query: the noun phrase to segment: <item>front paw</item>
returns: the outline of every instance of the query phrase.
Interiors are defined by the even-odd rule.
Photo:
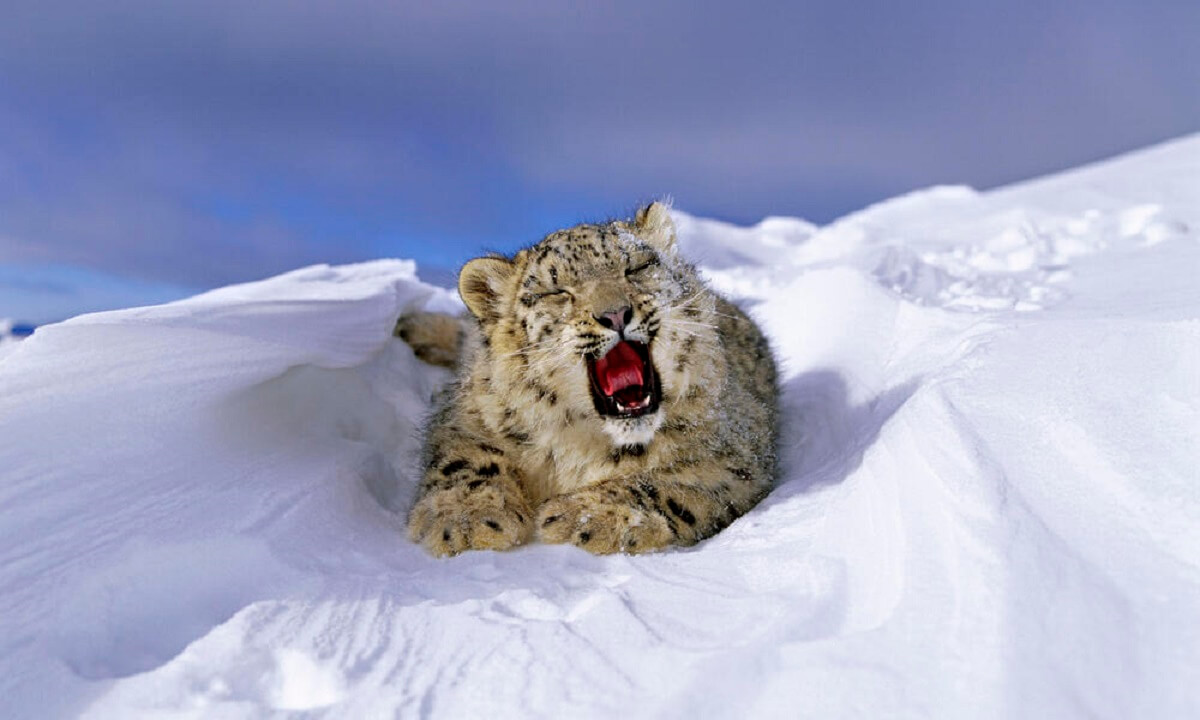
[[[667,521],[662,515],[623,498],[621,493],[609,488],[588,488],[547,500],[539,509],[537,523],[539,539],[546,543],[573,543],[595,554],[638,553],[662,549],[676,540]]]
[[[504,550],[525,543],[531,535],[531,513],[523,496],[516,489],[494,484],[475,485],[471,483],[448,488],[430,490],[418,500],[409,515],[409,535],[412,540],[422,545],[434,556],[442,557],[456,555],[466,550],[479,549]]]

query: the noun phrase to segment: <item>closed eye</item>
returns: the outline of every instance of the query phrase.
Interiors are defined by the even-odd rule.
[[[566,289],[556,289],[537,293],[535,296],[538,300],[550,297],[561,296],[561,299],[566,299],[570,294]]]
[[[650,268],[659,264],[658,259],[650,259],[632,268],[626,269],[625,276],[629,277],[642,272]]]
[[[537,292],[526,292],[521,294],[518,299],[526,307],[531,307],[540,301],[545,298],[556,298],[561,301],[572,297],[569,291],[562,289],[556,289]]]

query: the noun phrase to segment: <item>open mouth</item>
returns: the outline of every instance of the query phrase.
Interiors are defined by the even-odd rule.
[[[657,411],[661,398],[659,383],[646,345],[638,342],[621,341],[602,357],[586,359],[593,399],[597,412],[605,416],[624,418],[634,418]]]

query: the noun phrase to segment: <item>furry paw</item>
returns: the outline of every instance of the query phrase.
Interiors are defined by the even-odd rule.
[[[393,333],[409,344],[418,358],[430,364],[450,368],[454,367],[460,352],[462,329],[460,320],[455,316],[439,313],[419,312],[403,316],[397,320]]]
[[[552,498],[539,508],[537,523],[539,540],[548,543],[573,543],[595,554],[628,553],[641,553],[660,549],[675,542],[675,535],[662,515],[622,500],[618,493],[601,488],[590,488]]]
[[[409,515],[409,535],[412,540],[422,545],[432,554],[439,557],[456,555],[466,550],[481,549],[504,550],[525,543],[531,535],[531,513],[523,496],[517,491],[502,484],[486,484],[473,487],[469,483],[453,487],[430,490],[418,500]]]

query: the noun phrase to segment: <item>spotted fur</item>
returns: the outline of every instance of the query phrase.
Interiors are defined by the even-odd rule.
[[[595,553],[644,552],[672,545],[690,545],[721,530],[757,503],[767,492],[775,474],[776,368],[765,337],[742,311],[707,288],[698,275],[675,251],[675,230],[666,208],[657,202],[641,210],[634,220],[582,225],[554,233],[512,257],[482,257],[468,263],[460,274],[459,291],[471,314],[461,335],[446,329],[444,316],[421,315],[402,318],[399,324],[419,356],[438,359],[459,355],[458,378],[443,394],[427,431],[424,480],[409,519],[409,535],[435,555],[452,555],[467,549],[505,549],[535,538],[552,543],[573,543]],[[597,322],[597,315],[624,305],[633,309],[623,337],[647,344],[663,390],[658,411],[635,419],[600,416],[593,402],[584,357],[602,355],[620,340],[617,332]]]

